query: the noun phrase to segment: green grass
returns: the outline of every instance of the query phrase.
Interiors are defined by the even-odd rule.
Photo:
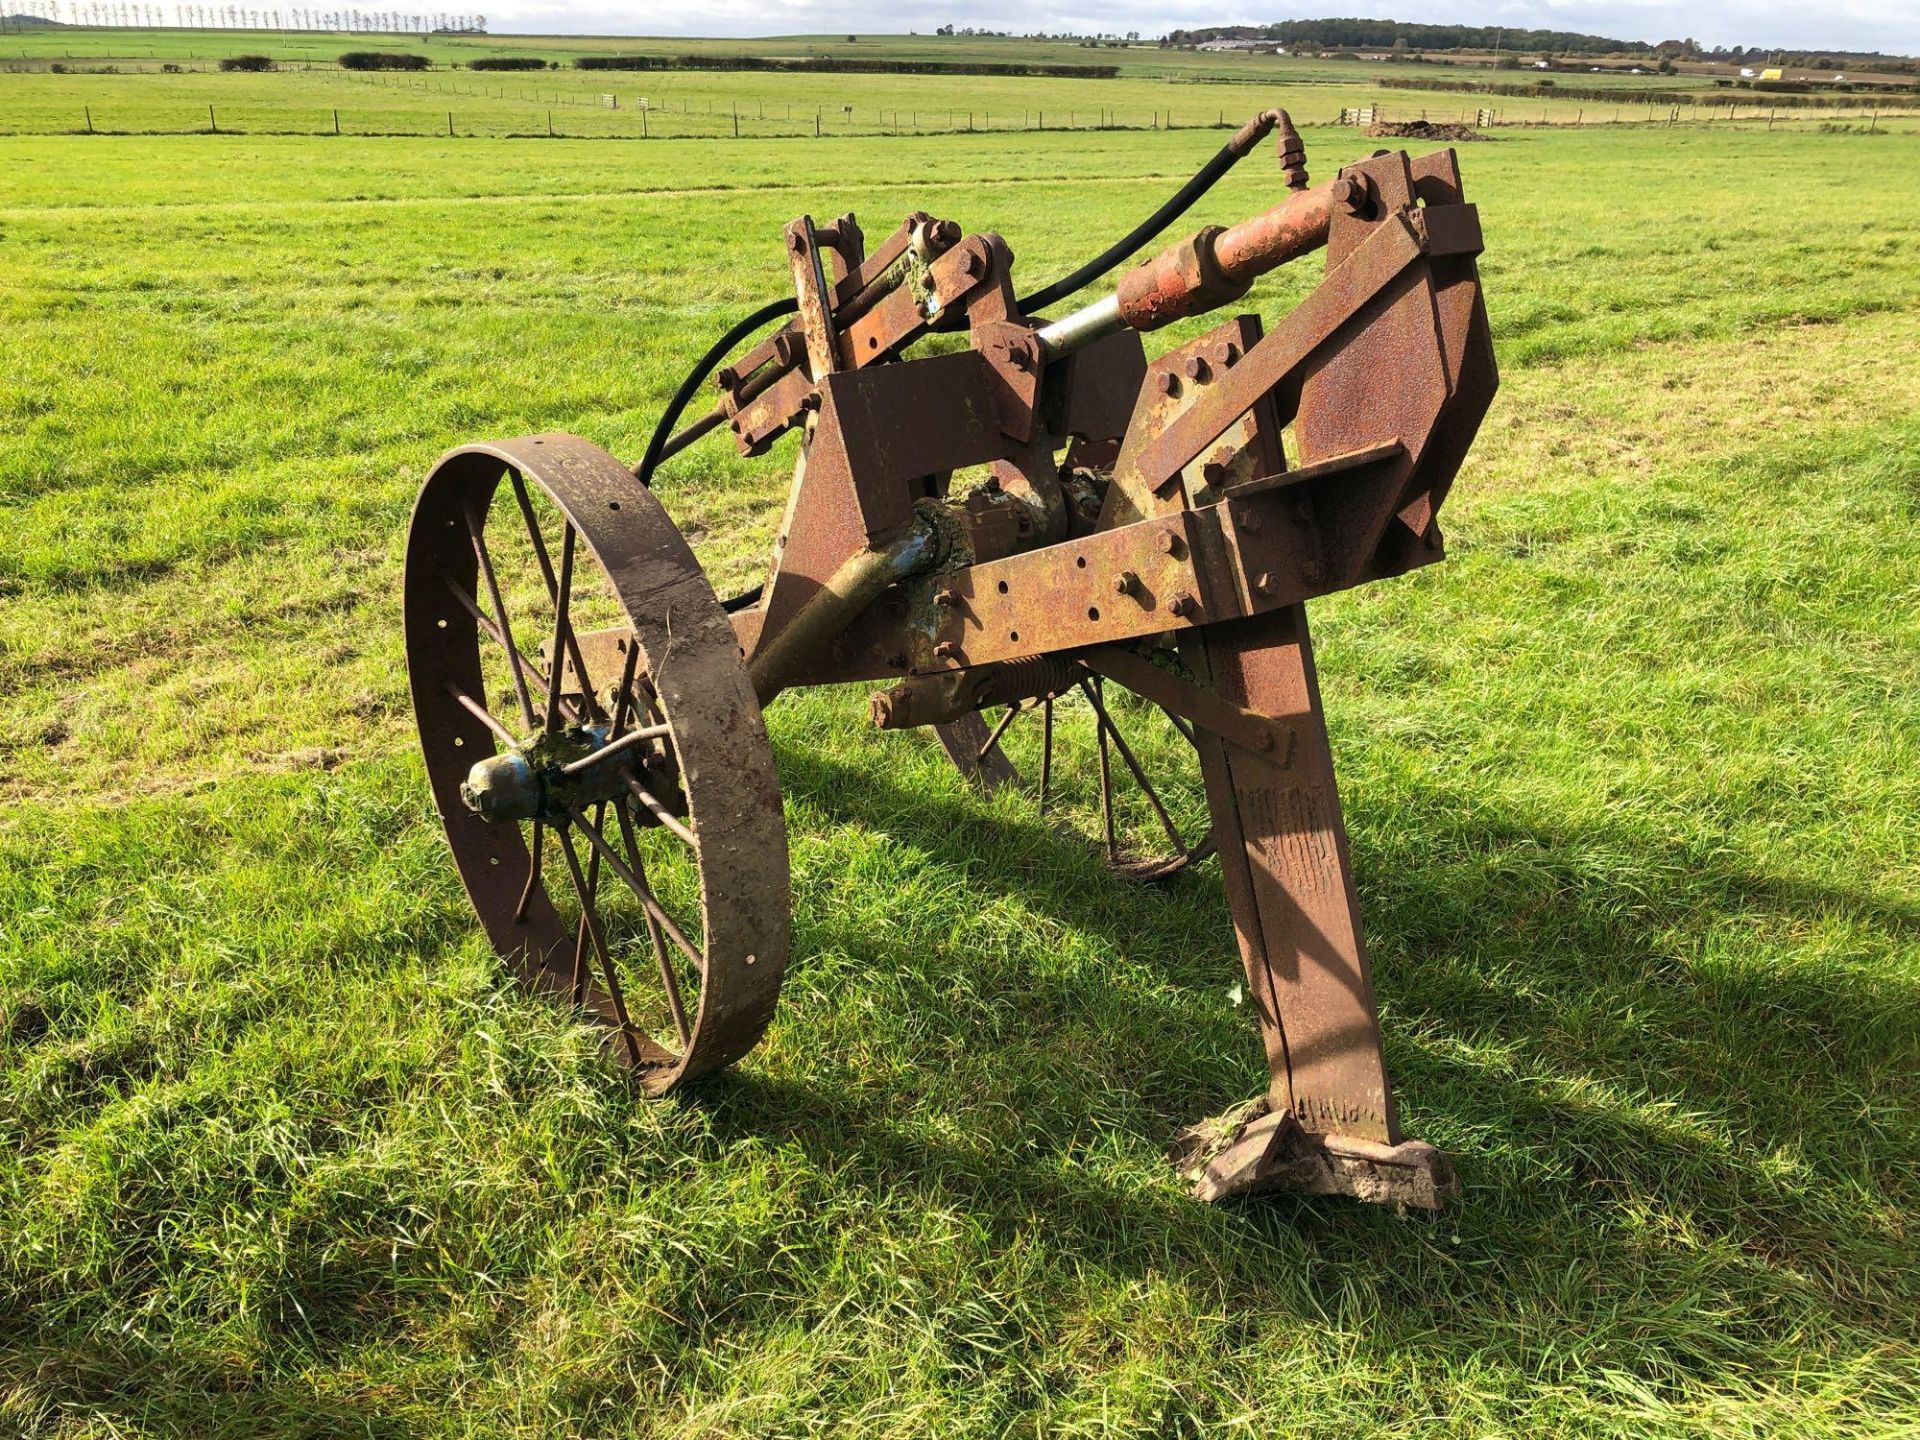
[[[796,959],[768,1042],[728,1077],[667,1103],[637,1100],[578,1027],[501,980],[446,863],[411,740],[398,627],[398,562],[411,495],[435,453],[460,439],[566,427],[632,456],[681,368],[721,324],[782,289],[781,222],[854,208],[872,235],[917,206],[1005,234],[1025,276],[1050,278],[1155,203],[1218,142],[1194,132],[629,147],[478,141],[15,137],[0,149],[0,1010],[0,1430],[31,1435],[1573,1434],[1910,1435],[1920,1398],[1920,1122],[1920,595],[1911,537],[1920,513],[1920,171],[1910,136],[1693,132],[1526,133],[1462,153],[1490,244],[1483,267],[1504,387],[1447,510],[1448,563],[1315,606],[1316,635],[1397,1093],[1408,1130],[1456,1156],[1466,1197],[1437,1222],[1286,1198],[1230,1210],[1191,1204],[1159,1153],[1179,1125],[1258,1092],[1264,1081],[1215,868],[1154,892],[1127,889],[1013,803],[973,796],[921,738],[873,732],[858,689],[789,696],[770,717],[793,843]],[[724,586],[749,579],[771,536],[788,456],[751,463],[696,450],[659,487]],[[1194,215],[1223,222],[1271,201],[1276,181],[1261,156]],[[1310,284],[1314,262],[1256,292],[1269,315]],[[1352,155],[1351,135],[1311,133],[1316,172]]]

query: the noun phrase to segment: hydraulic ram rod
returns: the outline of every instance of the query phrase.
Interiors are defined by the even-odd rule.
[[[1325,245],[1334,203],[1356,182],[1343,178],[1296,192],[1275,208],[1230,228],[1206,227],[1125,275],[1113,294],[1039,329],[1035,334],[1048,360],[1057,359],[1119,329],[1151,330],[1237,300],[1259,276]]]

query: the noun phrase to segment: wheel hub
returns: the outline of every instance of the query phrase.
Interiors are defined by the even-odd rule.
[[[473,764],[460,788],[461,799],[473,813],[490,823],[564,822],[570,809],[612,800],[626,793],[631,763],[646,760],[645,754],[624,748],[608,756],[604,762],[573,768],[607,746],[608,730],[599,724],[568,727]]]

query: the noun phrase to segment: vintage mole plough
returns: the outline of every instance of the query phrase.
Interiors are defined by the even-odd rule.
[[[1307,624],[1307,600],[1441,559],[1438,513],[1497,383],[1475,263],[1482,236],[1451,153],[1380,152],[1309,188],[1301,142],[1282,111],[1258,115],[1159,213],[1072,277],[1020,298],[1004,240],[916,212],[869,253],[853,216],[789,224],[783,241],[796,295],[736,325],[689,376],[637,468],[565,433],[461,447],[442,458],[420,495],[408,541],[404,614],[413,696],[433,792],[465,886],[493,945],[525,981],[605,1023],[613,1051],[654,1094],[745,1056],[768,1026],[788,959],[790,890],[783,802],[762,711],[784,689],[883,681],[870,706],[880,728],[931,726],[954,763],[985,786],[1025,786],[1058,823],[1090,827],[1121,875],[1157,880],[1216,853],[1272,1075],[1268,1096],[1195,1133],[1183,1159],[1203,1199],[1279,1187],[1435,1207],[1455,1185],[1445,1156],[1397,1131]],[[797,430],[799,455],[764,584],[723,602],[648,485],[661,462],[713,431],[754,457]],[[1110,296],[1051,322],[1034,315],[1112,268],[1277,128],[1286,199],[1242,225],[1205,228],[1127,273]],[[1234,304],[1264,272],[1325,246],[1325,276],[1271,325],[1237,313],[1148,361],[1140,333]],[[711,372],[718,402],[675,435],[687,399]],[[716,363],[783,314],[795,318],[716,370]]]

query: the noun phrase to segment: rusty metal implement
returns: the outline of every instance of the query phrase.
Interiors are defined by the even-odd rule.
[[[1272,1079],[1266,1095],[1182,1134],[1175,1157],[1204,1200],[1280,1188],[1437,1209],[1457,1187],[1445,1155],[1399,1133],[1307,624],[1308,600],[1440,560],[1439,510],[1497,386],[1476,264],[1482,236],[1452,153],[1379,152],[1310,187],[1300,139],[1282,111],[1264,111],[1152,220],[1076,274],[1022,299],[1005,240],[916,211],[869,253],[854,217],[790,223],[781,241],[795,296],[737,325],[690,376],[637,469],[564,433],[464,446],[444,455],[421,491],[407,543],[404,621],[414,703],[432,789],[462,879],[493,947],[525,982],[604,1024],[613,1053],[656,1095],[745,1056],[770,1022],[789,952],[787,830],[763,709],[791,687],[878,681],[870,716],[882,730],[929,726],[957,767],[985,787],[1025,789],[1056,828],[1084,832],[1121,878],[1159,882],[1216,855]],[[711,434],[756,457],[793,430],[799,456],[763,585],[723,603],[649,485],[659,464]],[[1098,277],[1276,130],[1285,198],[1233,228],[1205,227],[1127,272],[1104,298],[1051,321],[1034,314]],[[1262,274],[1324,248],[1325,273],[1285,314],[1229,313],[1149,362],[1141,332],[1236,306]],[[709,370],[715,402],[676,434],[672,424]],[[914,356],[917,341],[964,331],[965,346]]]

